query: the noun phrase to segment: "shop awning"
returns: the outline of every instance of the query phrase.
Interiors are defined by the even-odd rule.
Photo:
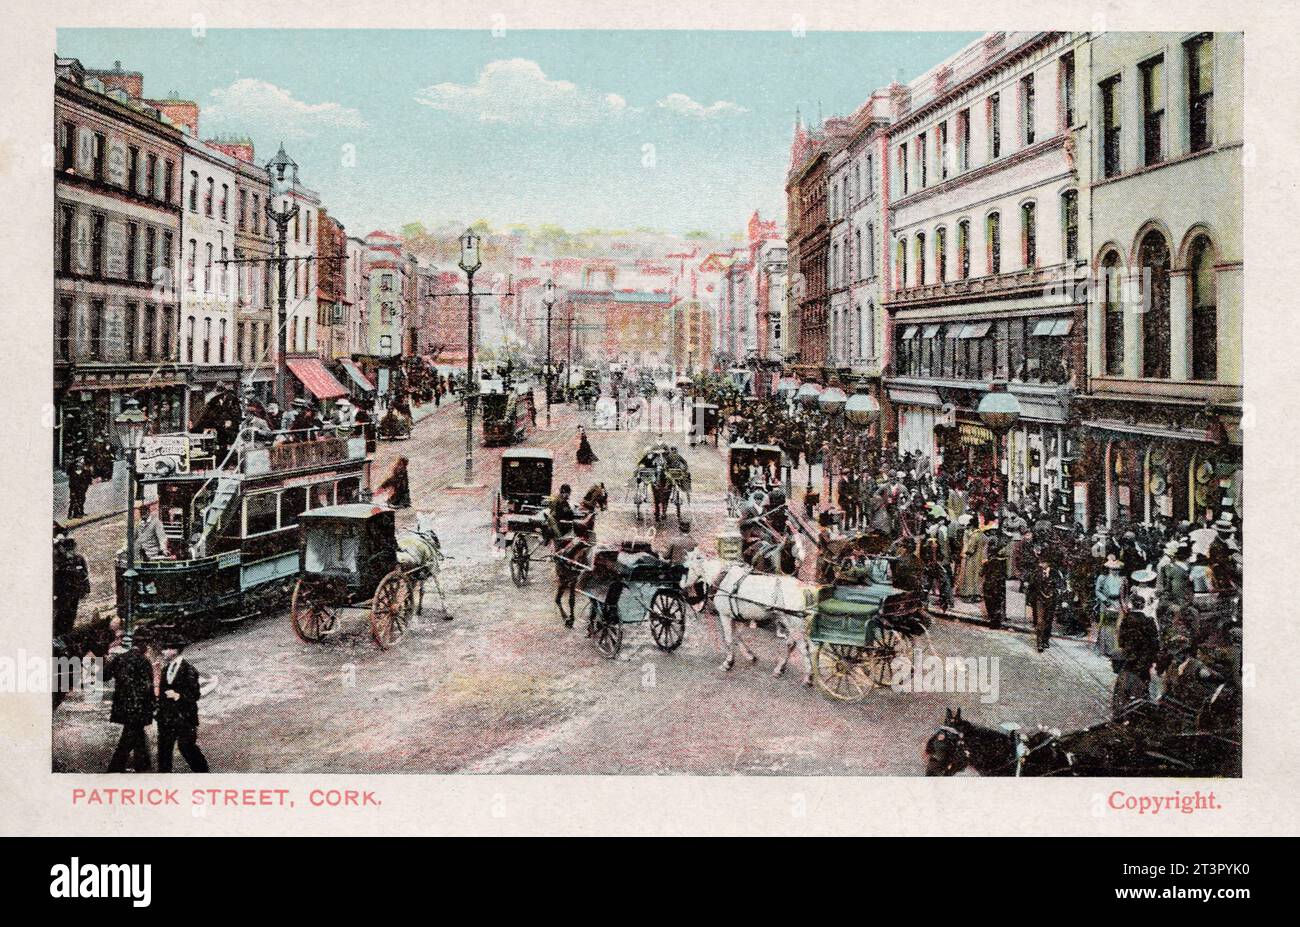
[[[921,336],[925,339],[930,339],[936,336],[939,332],[941,328],[941,325],[937,324],[926,325]]]
[[[1108,432],[1122,438],[1135,436],[1176,441],[1192,441],[1202,443],[1215,443],[1214,437],[1205,428],[1185,428],[1173,429],[1162,424],[1124,421],[1109,419],[1086,420],[1082,423],[1085,428],[1102,432]]]
[[[340,359],[340,364],[354,383],[365,392],[375,392],[375,386],[364,373],[355,362],[348,359]]]
[[[991,321],[966,323],[962,328],[958,337],[964,339],[977,338],[981,338],[987,335],[991,327]]]
[[[1059,336],[1068,335],[1072,328],[1073,320],[1069,318],[1045,318],[1037,321],[1030,335],[1038,337]]]
[[[916,325],[910,325],[904,331],[901,337],[905,340],[909,340],[917,336],[920,330],[920,327]]]
[[[286,363],[290,370],[309,392],[319,400],[327,400],[341,398],[347,396],[347,391],[329,371],[318,358],[287,358]]]

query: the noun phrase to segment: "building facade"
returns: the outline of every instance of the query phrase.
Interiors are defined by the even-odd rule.
[[[181,229],[183,134],[155,108],[138,101],[140,76],[116,69],[118,81],[105,83],[74,59],[55,60],[54,291],[54,404],[56,413],[55,466],[66,467],[98,437],[117,443],[113,421],[128,397],[138,398],[154,429],[179,429],[186,420],[186,378],[176,359],[179,306],[176,275]]]
[[[1108,525],[1161,518],[1180,520],[1240,511],[1242,471],[1242,239],[1243,39],[1241,33],[1106,33],[1091,42],[1092,75],[1080,92],[1092,98],[1091,170],[1092,245],[1089,251],[1094,282],[1087,310],[1089,390],[1080,404],[1087,470],[1080,474],[1079,491],[1093,523]]]

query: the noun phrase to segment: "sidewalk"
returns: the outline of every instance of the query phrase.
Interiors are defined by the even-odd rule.
[[[95,481],[88,490],[84,506],[85,516],[73,519],[66,518],[69,496],[66,472],[57,469],[53,470],[53,519],[71,530],[109,518],[125,514],[127,491],[127,464],[125,460],[117,460],[114,465],[114,473],[111,481]],[[156,497],[156,488],[145,486],[145,501],[154,501]]]

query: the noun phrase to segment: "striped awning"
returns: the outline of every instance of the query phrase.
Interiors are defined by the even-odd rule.
[[[375,386],[364,373],[355,362],[349,359],[340,359],[340,364],[353,382],[364,391],[369,392],[375,392]]]
[[[319,400],[328,400],[346,397],[348,392],[328,370],[319,358],[287,358],[286,363],[289,369],[308,391]]]

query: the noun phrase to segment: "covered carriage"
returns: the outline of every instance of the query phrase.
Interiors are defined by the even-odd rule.
[[[784,451],[776,445],[758,444],[736,441],[728,447],[728,512],[734,517],[739,510],[740,502],[753,490],[760,490],[766,494],[782,486],[785,461]]]
[[[668,653],[678,648],[684,639],[687,604],[680,586],[686,569],[654,554],[647,542],[625,545],[625,549],[597,549],[593,554],[591,568],[578,584],[577,591],[588,600],[588,632],[600,653],[610,659],[616,658],[622,648],[625,626],[647,623],[657,648]]]
[[[539,559],[535,554],[553,538],[545,505],[551,494],[554,462],[552,451],[535,448],[520,448],[504,451],[501,460],[500,484],[494,500],[493,525],[497,546],[508,552],[512,580],[517,587],[529,583],[532,561]]]

